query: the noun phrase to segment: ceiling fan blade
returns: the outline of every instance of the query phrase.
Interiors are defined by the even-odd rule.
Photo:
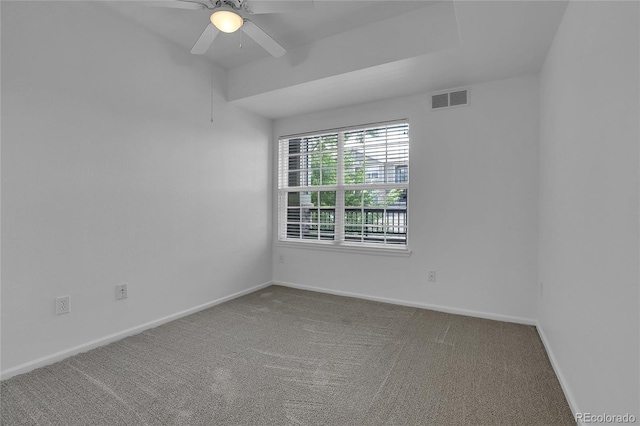
[[[246,20],[242,28],[244,32],[266,50],[274,57],[279,57],[285,54],[286,50],[278,43],[266,33],[251,21]]]
[[[250,13],[255,14],[281,13],[298,11],[303,10],[308,10],[313,8],[313,0],[251,0],[247,2],[247,8]]]
[[[192,48],[191,51],[192,54],[204,54],[210,47],[219,31],[214,25],[210,23],[205,29],[196,42]]]
[[[155,0],[153,1],[146,1],[142,3],[145,5],[161,7],[174,8],[193,10],[203,10],[207,8],[203,4],[196,2],[187,1],[179,0]]]

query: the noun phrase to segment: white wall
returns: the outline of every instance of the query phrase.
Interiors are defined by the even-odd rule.
[[[275,136],[402,118],[409,118],[411,142],[409,210],[411,256],[407,258],[348,253],[293,249],[276,245],[274,251],[274,281],[318,288],[328,291],[353,293],[375,298],[392,299],[407,303],[475,313],[492,317],[534,323],[536,313],[537,250],[538,136],[538,80],[535,75],[470,86],[470,106],[431,112],[429,94],[423,94],[278,120],[274,127]],[[426,282],[428,270],[437,270],[437,283]],[[286,262],[279,263],[281,253]]]
[[[215,123],[209,123],[211,64],[153,35],[99,4],[86,2],[2,2],[2,369],[3,373],[43,357],[194,307],[271,280],[270,121],[228,106],[222,97],[226,77],[222,69],[216,68]],[[71,314],[54,316],[54,297],[71,295]],[[129,283],[129,299],[116,303],[114,284]]]
[[[639,134],[638,125],[639,111],[638,2],[570,2],[541,74],[540,187],[540,278],[544,290],[539,301],[539,323],[549,351],[574,411],[614,414],[632,413],[639,417],[639,330],[639,207]]]

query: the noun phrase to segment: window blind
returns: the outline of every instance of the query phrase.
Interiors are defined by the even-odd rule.
[[[279,208],[278,233],[279,240],[372,246],[407,246],[408,224],[407,211],[409,176],[409,124],[405,121],[369,125],[334,131],[312,133],[281,138],[279,144],[278,204]]]

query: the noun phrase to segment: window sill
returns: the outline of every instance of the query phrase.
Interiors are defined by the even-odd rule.
[[[340,244],[339,245],[332,242],[321,242],[285,241],[279,240],[274,244],[278,247],[286,247],[288,248],[317,250],[352,253],[376,255],[403,257],[409,257],[411,254],[411,250],[407,247],[392,248],[390,247],[370,247],[346,243]]]

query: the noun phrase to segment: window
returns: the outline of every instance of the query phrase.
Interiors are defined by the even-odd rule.
[[[407,206],[409,151],[409,127],[407,121],[400,121],[301,135],[282,137],[279,142],[279,161],[278,200],[279,206],[278,235],[280,241],[301,241],[310,243],[357,246],[406,248],[408,227]]]
[[[408,182],[408,166],[406,165],[400,165],[395,167],[395,181],[399,183],[402,182]]]

